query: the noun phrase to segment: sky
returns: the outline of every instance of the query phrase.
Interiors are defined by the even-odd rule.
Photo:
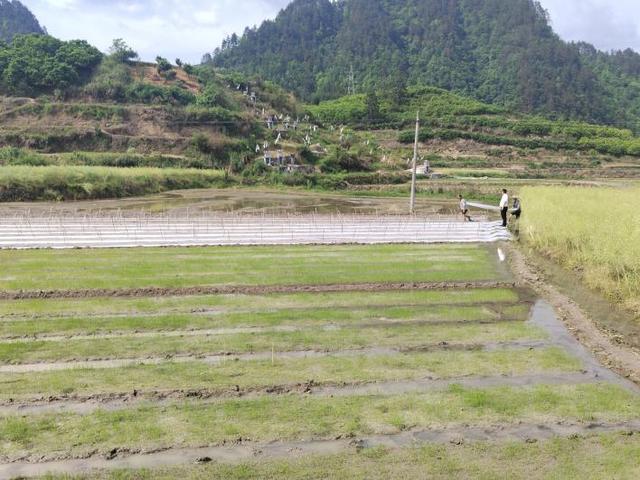
[[[219,45],[224,37],[234,32],[241,33],[246,26],[258,25],[267,18],[273,18],[290,0],[40,0],[22,0],[34,13],[50,34],[63,39],[85,39],[105,52],[114,38],[122,38],[138,51],[143,60],[152,60],[159,54],[173,61],[176,57],[192,63],[198,63],[205,52],[209,52]],[[548,9],[555,30],[566,40],[584,40],[603,50],[633,48],[640,53],[640,0],[540,0],[544,7]]]

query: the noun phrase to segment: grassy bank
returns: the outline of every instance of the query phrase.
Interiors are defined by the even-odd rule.
[[[43,167],[21,166],[9,166],[0,168],[0,201],[77,200],[116,198],[149,194],[172,190],[224,186],[225,180],[224,172],[213,170],[137,168],[126,169],[102,167],[66,167],[49,166]]]
[[[144,168],[180,168],[209,169],[215,168],[215,161],[211,158],[155,154],[148,155],[124,152],[81,152],[46,154],[32,150],[10,147],[0,148],[0,166],[83,166],[131,168],[135,167]]]
[[[0,251],[0,263],[3,267],[0,285],[1,290],[79,289],[163,287],[175,288],[200,286],[267,285],[302,285],[368,283],[466,281],[482,281],[505,280],[505,275],[494,268],[493,251],[475,246],[392,245],[360,246],[304,246],[258,247],[114,249],[61,251],[52,250],[12,251]]]
[[[524,241],[542,253],[551,257],[566,267],[581,274],[588,286],[602,291],[612,302],[623,304],[640,317],[640,212],[637,207],[640,194],[639,188],[626,190],[554,187],[532,187],[523,189],[522,198],[526,211],[520,229]]]

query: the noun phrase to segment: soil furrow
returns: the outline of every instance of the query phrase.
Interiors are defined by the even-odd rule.
[[[186,309],[171,309],[163,310],[159,308],[152,313],[129,310],[125,312],[101,313],[85,313],[39,314],[29,315],[9,313],[0,315],[0,322],[5,321],[20,322],[18,321],[50,320],[50,321],[79,318],[86,319],[116,319],[133,317],[138,318],[152,318],[173,315],[208,315],[217,316],[227,314],[248,314],[265,312],[265,308],[259,309],[194,308]],[[267,308],[267,311],[282,311],[301,312],[329,308],[333,311],[360,311],[374,309],[405,308],[422,308],[426,310],[433,308],[446,308],[485,307],[497,310],[505,308],[532,304],[528,301],[515,302],[511,301],[467,302],[428,302],[422,303],[405,303],[379,304],[372,302],[365,305],[340,305],[325,307],[287,307]]]
[[[401,321],[403,320],[376,321],[348,324],[333,324],[296,326],[288,325],[265,327],[235,327],[211,329],[170,330],[119,332],[106,333],[91,335],[46,335],[15,337],[0,337],[0,344],[13,344],[35,342],[53,342],[99,340],[103,340],[123,338],[143,338],[166,337],[170,338],[189,337],[207,337],[240,334],[289,333],[307,331],[333,331],[347,329],[387,328],[413,326],[423,326],[432,325],[436,326],[447,325],[457,326],[464,325],[478,324],[483,325],[514,322],[523,322],[521,318],[497,316],[497,318],[475,319],[464,319],[448,320],[442,319]]]
[[[335,455],[347,452],[356,453],[364,449],[380,447],[395,449],[431,443],[519,442],[544,441],[559,437],[585,436],[619,432],[634,434],[640,432],[640,420],[623,423],[590,423],[509,424],[481,426],[455,426],[438,429],[408,431],[396,434],[380,435],[362,438],[262,443],[245,442],[241,439],[233,445],[213,446],[194,448],[172,448],[154,452],[132,451],[117,448],[88,458],[47,461],[37,463],[19,462],[0,465],[0,479],[41,476],[49,473],[76,475],[98,470],[157,468],[211,462],[235,464],[254,460],[282,458],[298,458],[305,455]]]
[[[374,395],[395,395],[407,393],[418,393],[442,390],[454,385],[470,388],[521,387],[544,385],[575,385],[601,383],[608,383],[594,372],[585,371],[570,373],[561,373],[555,372],[523,375],[471,376],[434,379],[428,378],[404,381],[364,382],[338,385],[321,384],[311,381],[306,383],[249,388],[231,387],[224,389],[141,391],[87,395],[73,395],[54,397],[25,399],[0,405],[0,415],[6,416],[17,415],[29,415],[47,413],[72,413],[82,415],[87,415],[99,410],[110,411],[124,410],[142,404],[149,404],[160,406],[180,401],[197,401],[203,404],[219,401],[226,398],[253,398],[265,396],[297,394],[325,397]]]
[[[471,282],[379,283],[309,285],[228,286],[206,286],[175,288],[160,288],[100,289],[78,290],[0,291],[0,300],[86,298],[113,297],[150,297],[237,294],[257,295],[275,293],[292,293],[319,292],[326,293],[341,292],[407,290],[453,290],[502,288],[504,289],[515,288],[515,283],[511,282],[491,281],[469,281]]]
[[[38,362],[27,364],[0,365],[0,374],[21,373],[30,373],[78,369],[96,369],[119,368],[142,364],[157,364],[173,362],[200,362],[214,365],[234,361],[248,361],[267,360],[274,357],[280,360],[313,357],[338,356],[369,356],[390,355],[402,353],[437,351],[488,351],[545,348],[553,345],[549,342],[541,341],[513,341],[515,342],[477,343],[453,343],[443,342],[408,348],[384,348],[378,347],[347,350],[330,350],[320,351],[314,350],[263,352],[239,354],[226,352],[207,355],[196,355],[190,354],[154,357],[114,358],[63,361],[59,362]]]

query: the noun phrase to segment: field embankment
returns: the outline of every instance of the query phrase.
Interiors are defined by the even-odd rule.
[[[601,290],[612,302],[624,305],[640,318],[640,213],[637,206],[640,193],[638,188],[623,190],[604,188],[530,187],[522,191],[522,200],[527,209],[520,228],[523,240],[540,252],[551,257],[567,268],[579,273],[589,287]]]
[[[127,197],[174,190],[220,186],[224,184],[224,173],[216,170],[140,168],[112,168],[106,167],[66,166],[62,167],[56,166],[35,167],[27,166],[9,166],[0,168],[0,201],[47,200],[77,200]]]

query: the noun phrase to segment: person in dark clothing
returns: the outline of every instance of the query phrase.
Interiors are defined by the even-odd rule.
[[[512,216],[513,216],[518,220],[519,220],[522,213],[520,199],[516,197],[514,199],[512,211]]]

